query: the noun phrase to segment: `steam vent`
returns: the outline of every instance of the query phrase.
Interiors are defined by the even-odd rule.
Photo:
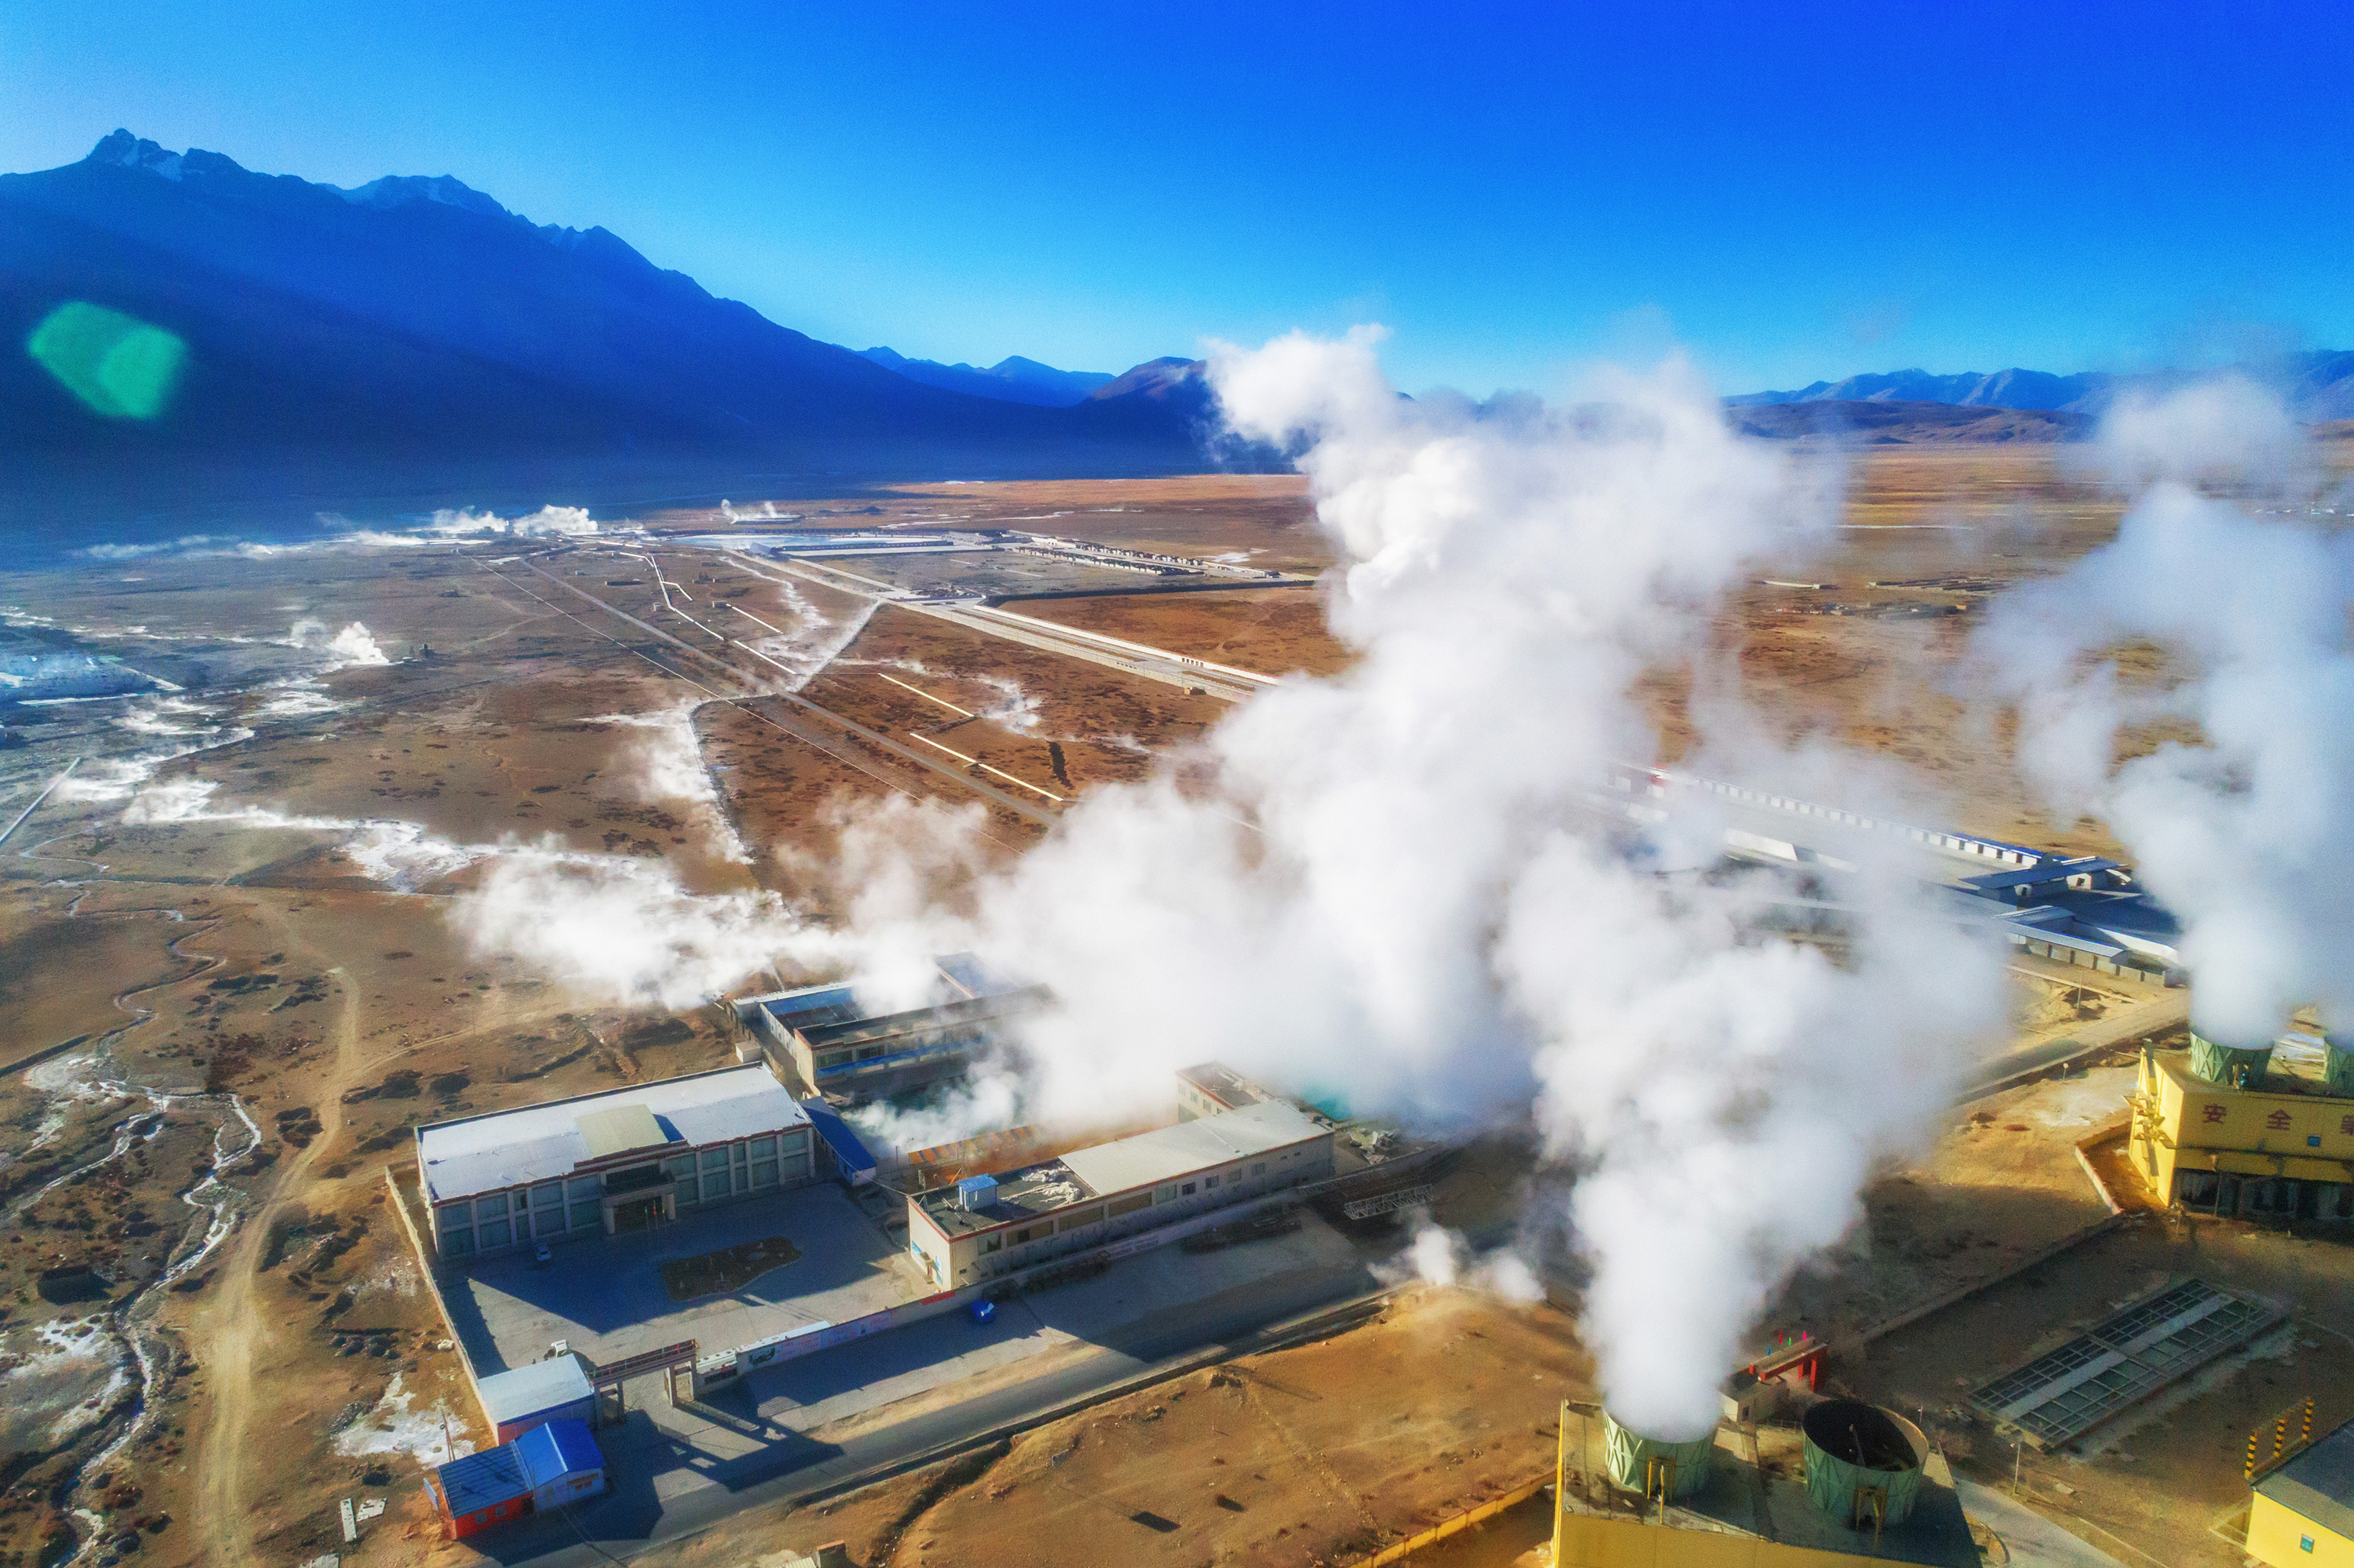
[[[1684,1445],[1647,1439],[1590,1405],[1562,1406],[1553,1536],[1554,1568],[1880,1568],[1902,1563],[1919,1568],[1988,1568],[1966,1516],[1950,1467],[1918,1427],[1881,1407],[1850,1400],[1814,1401],[1792,1389],[1803,1408],[1786,1419],[1724,1421],[1705,1439]]]
[[[1802,1418],[1804,1474],[1808,1499],[1830,1520],[1854,1530],[1888,1529],[1903,1523],[1911,1514],[1918,1496],[1929,1444],[1916,1426],[1884,1409],[1852,1400],[1828,1400],[1811,1406]]]
[[[2325,1091],[2334,1096],[2354,1097],[2354,1035],[2333,1033],[2325,1036],[2324,1066],[2322,1079]]]
[[[1675,1443],[1641,1436],[1622,1425],[1606,1411],[1603,1420],[1607,1474],[1616,1486],[1650,1497],[1678,1500],[1697,1492],[1707,1481],[1714,1448],[1713,1432],[1688,1442]]]
[[[2220,1044],[2194,1032],[2190,1034],[2190,1072],[2208,1083],[2231,1086],[2255,1087],[2261,1084],[2268,1069],[2274,1045],[2268,1041],[2234,1045]]]

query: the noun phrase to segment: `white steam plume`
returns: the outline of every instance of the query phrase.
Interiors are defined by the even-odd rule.
[[[391,662],[363,621],[353,620],[331,635],[324,621],[304,617],[293,622],[285,643],[298,649],[326,652],[334,660],[334,669],[360,665],[386,665]]]
[[[2168,392],[2140,390],[2126,393],[2105,413],[2092,452],[2095,464],[2119,483],[2137,486],[2164,478],[2186,482],[2237,477],[2276,478],[2304,464],[2307,455],[2305,433],[2276,393],[2237,374],[2228,374]]]
[[[611,713],[587,718],[584,723],[614,726],[645,732],[627,752],[631,784],[642,798],[651,800],[685,802],[696,808],[716,850],[723,859],[749,864],[753,857],[736,832],[702,758],[693,720],[700,704],[689,699],[661,711],[645,714]]]
[[[1976,643],[2002,693],[2019,706],[2020,769],[2058,810],[2100,816],[2131,853],[2140,883],[2183,923],[2179,948],[2194,977],[2193,1022],[2221,1039],[2271,1039],[2296,1008],[2319,1002],[2338,1024],[2354,1023],[2354,649],[2349,643],[2349,609],[2354,609],[2354,538],[2311,525],[2258,518],[2169,481],[2155,484],[2126,514],[2116,538],[2058,577],[2018,590],[1997,604]],[[2220,430],[2211,450],[2267,452],[2288,420],[2278,403],[2249,405],[2243,383],[2226,398],[2201,387],[2177,395],[2186,409],[2159,405],[2104,430],[2129,457],[2144,451],[2147,428],[2186,429],[2210,419],[2220,406],[2246,407],[2244,440]],[[2163,692],[2121,678],[2118,644],[2156,643],[2182,679]],[[2130,727],[2161,718],[2195,723],[2198,741],[2170,739],[2119,762],[2120,743]],[[2282,459],[2294,491],[2308,459],[2294,452]]]
[[[1028,1108],[1041,1120],[1092,1121],[1167,1104],[1172,1071],[1215,1054],[1245,1072],[1431,1124],[1536,1115],[1549,1150],[1581,1171],[1572,1238],[1594,1270],[1585,1317],[1612,1405],[1636,1427],[1673,1438],[1707,1429],[1748,1328],[1789,1274],[1855,1222],[1860,1183],[1934,1118],[1974,1041],[2001,1027],[2000,958],[1888,894],[1856,898],[1864,926],[1840,963],[1757,930],[1735,897],[1646,870],[1629,822],[1596,804],[1613,759],[1649,758],[1655,737],[1628,688],[1652,664],[1699,658],[1721,598],[1771,560],[1827,534],[1836,499],[1808,488],[1788,457],[1729,434],[1712,393],[1681,363],[1612,382],[1594,408],[1397,396],[1363,332],[1337,344],[1292,335],[1257,352],[1221,351],[1210,373],[1237,435],[1300,450],[1322,521],[1349,562],[1331,620],[1361,657],[1340,676],[1290,679],[1235,712],[1190,755],[1140,784],[1092,789],[1009,869],[975,876],[961,916],[926,900],[927,872],[884,875],[833,949],[844,960],[884,949],[910,975],[923,954],[963,946],[1052,991],[1057,1004],[1025,1031]],[[617,903],[580,927],[584,949],[479,925],[577,975],[634,961],[630,911]],[[720,978],[732,965],[681,941],[678,910],[665,901],[648,923],[665,965]],[[873,830],[868,875],[885,867],[889,823]],[[545,921],[550,899],[535,893],[513,915]],[[803,935],[780,923],[761,935],[773,948]]]
[[[546,504],[537,512],[511,519],[502,518],[493,513],[467,508],[437,510],[421,532],[436,536],[457,537],[482,535],[505,535],[528,537],[575,537],[595,535],[601,530],[586,508]]]

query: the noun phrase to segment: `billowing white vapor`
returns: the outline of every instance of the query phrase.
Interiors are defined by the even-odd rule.
[[[1997,605],[1977,644],[2002,692],[2018,705],[2021,769],[2059,810],[2101,817],[2126,848],[2143,885],[2182,920],[2181,951],[2193,977],[2193,1023],[2223,1039],[2271,1039],[2296,1008],[2319,1002],[2337,1028],[2354,1024],[2354,537],[2306,514],[2300,482],[2312,465],[2278,399],[2241,382],[2129,409],[2102,432],[2121,472],[2158,477],[2126,515],[2116,539],[2059,577],[2015,592]],[[2183,482],[2222,472],[2261,482],[2265,512],[2293,501],[2296,519],[2252,514],[2242,504],[2200,496]],[[2158,679],[2125,679],[2121,660]]]
[[[1322,522],[1346,557],[1331,619],[1360,657],[1342,675],[1289,680],[1235,712],[1189,757],[1141,784],[1093,790],[1012,868],[973,882],[961,917],[907,918],[921,875],[899,878],[848,937],[899,961],[954,941],[1051,988],[1060,1005],[1028,1033],[1027,1113],[1041,1119],[1166,1105],[1173,1069],[1213,1056],[1274,1081],[1430,1122],[1534,1114],[1552,1155],[1580,1171],[1564,1224],[1592,1269],[1585,1323],[1614,1410],[1640,1431],[1685,1438],[1713,1425],[1718,1387],[1757,1316],[1792,1271],[1856,1223],[1861,1183],[1934,1118],[1973,1041],[2000,1027],[1999,959],[1889,889],[1840,959],[1755,931],[1743,904],[1640,853],[1630,822],[1596,803],[1612,762],[1649,758],[1655,739],[1628,687],[1647,667],[1698,657],[1724,592],[1830,525],[1837,500],[1808,486],[1787,457],[1729,434],[1711,392],[1681,363],[1611,383],[1591,408],[1398,396],[1364,334],[1217,354],[1210,374],[1237,434],[1300,450]],[[714,938],[802,954],[821,945],[788,916],[761,930],[733,924]],[[691,925],[665,900],[655,927],[663,973],[710,972],[680,946]],[[628,968],[619,909],[582,910],[606,974]],[[549,899],[510,881],[493,889],[513,920],[544,919]],[[487,916],[477,927],[494,943],[534,940]],[[1695,826],[1671,836],[1709,854],[1713,834]]]

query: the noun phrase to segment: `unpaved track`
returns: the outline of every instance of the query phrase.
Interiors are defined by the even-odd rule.
[[[249,1213],[221,1270],[217,1295],[202,1323],[202,1364],[208,1375],[212,1407],[207,1436],[198,1456],[196,1534],[208,1562],[227,1565],[257,1562],[248,1481],[254,1456],[249,1454],[249,1426],[255,1401],[254,1351],[263,1329],[256,1304],[256,1285],[271,1223],[290,1194],[302,1187],[313,1165],[339,1139],[343,1127],[343,1093],[365,1069],[358,1053],[360,988],[342,965],[325,970],[337,982],[342,1002],[334,1028],[334,1062],[318,1095],[321,1131],[285,1164],[268,1198]],[[272,921],[282,939],[308,952],[291,921]]]

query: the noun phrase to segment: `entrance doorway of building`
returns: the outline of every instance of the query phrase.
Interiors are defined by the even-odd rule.
[[[662,1223],[663,1218],[663,1198],[657,1195],[645,1199],[618,1203],[613,1208],[613,1227],[616,1234],[651,1229]]]

